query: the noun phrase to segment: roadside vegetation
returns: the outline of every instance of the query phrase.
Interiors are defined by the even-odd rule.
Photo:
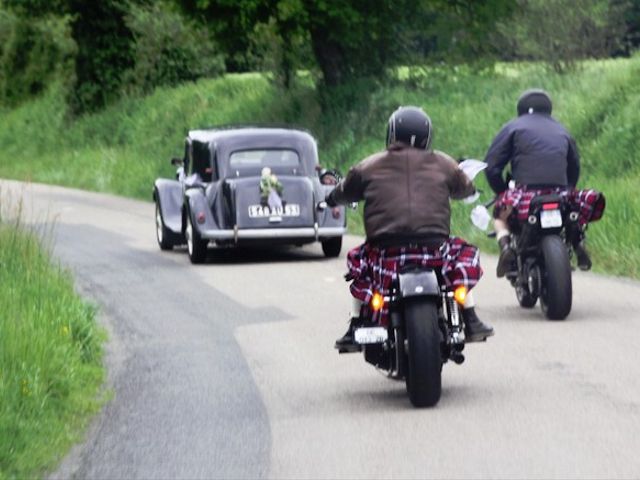
[[[98,394],[104,375],[101,359],[104,334],[96,325],[94,308],[83,301],[76,295],[71,277],[52,260],[46,242],[47,232],[34,233],[25,231],[18,222],[0,220],[0,479],[39,477],[56,464],[72,444],[77,441],[90,416],[96,412],[101,404]]]
[[[0,176],[52,183],[149,199],[154,179],[159,176],[172,177],[174,170],[168,159],[182,154],[182,143],[188,128],[229,123],[284,122],[306,127],[318,136],[321,163],[346,171],[351,164],[383,147],[387,116],[401,104],[420,104],[431,116],[435,126],[434,146],[456,157],[482,158],[499,127],[515,115],[515,100],[523,89],[533,86],[545,88],[553,95],[555,116],[567,125],[577,140],[583,160],[580,186],[601,189],[607,196],[608,204],[604,219],[589,229],[589,241],[597,271],[640,278],[640,200],[634,191],[640,179],[638,156],[640,149],[640,56],[627,59],[584,61],[574,71],[558,75],[539,63],[501,64],[482,70],[467,67],[420,69],[400,68],[395,80],[383,83],[369,80],[334,90],[335,105],[323,109],[311,78],[302,74],[287,96],[263,74],[234,74],[171,88],[158,88],[151,96],[126,98],[99,112],[69,121],[63,94],[54,88],[43,96],[4,113],[0,119]],[[468,218],[469,206],[457,205],[454,218],[454,230],[491,250],[494,243],[484,240],[484,234],[471,227]],[[484,201],[490,198],[488,188],[480,178]],[[352,215],[353,231],[359,232],[358,215]]]

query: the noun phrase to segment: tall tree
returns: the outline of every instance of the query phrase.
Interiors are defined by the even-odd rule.
[[[127,6],[125,0],[103,0],[97,1],[69,0],[69,8],[74,18],[72,25],[72,34],[78,46],[78,53],[76,59],[76,85],[74,97],[74,105],[78,111],[92,110],[103,107],[119,96],[124,72],[133,66],[133,36],[125,21]]]
[[[248,0],[241,2],[230,0],[175,0],[188,12],[195,16],[201,16],[208,21],[219,42],[226,50],[228,60],[233,58],[231,68],[243,66],[241,59],[249,46],[248,40],[258,24],[274,23],[276,31],[285,45],[293,38],[307,38],[325,84],[331,86],[341,84],[354,77],[375,75],[384,76],[386,68],[414,58],[420,42],[416,40],[427,35],[438,36],[441,44],[448,44],[443,39],[446,35],[459,37],[449,41],[449,45],[456,44],[477,45],[480,34],[486,34],[500,15],[507,11],[510,0],[378,0]],[[433,32],[434,23],[441,20],[448,23],[437,34]],[[280,65],[284,68],[294,68],[291,55]]]

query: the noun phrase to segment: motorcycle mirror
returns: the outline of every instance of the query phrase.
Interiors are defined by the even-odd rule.
[[[484,205],[478,205],[472,209],[470,217],[472,222],[474,226],[481,230],[486,231],[490,223],[491,217],[488,210]]]

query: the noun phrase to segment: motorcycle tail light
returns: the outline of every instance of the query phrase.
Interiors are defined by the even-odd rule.
[[[199,212],[196,217],[196,219],[199,224],[203,224],[205,221],[205,213],[203,212]]]
[[[334,219],[336,219],[340,218],[340,208],[338,207],[334,207],[332,210],[332,215]]]
[[[373,294],[373,295],[370,302],[371,308],[376,312],[381,310],[384,304],[384,299],[382,295],[377,292]]]
[[[559,204],[557,203],[546,203],[548,204],[543,204],[543,210],[554,210],[559,208]]]
[[[464,305],[467,296],[468,290],[465,286],[458,286],[454,291],[454,298],[458,304],[463,305]]]

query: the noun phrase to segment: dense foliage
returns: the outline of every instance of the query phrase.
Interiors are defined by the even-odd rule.
[[[277,84],[289,90],[301,69],[317,77],[321,98],[335,87],[351,84],[364,77],[384,79],[399,65],[470,64],[486,66],[497,60],[534,60],[546,62],[557,71],[570,70],[577,60],[631,54],[640,43],[640,0],[386,0],[129,0],[102,0],[94,3],[83,0],[0,0],[0,105],[11,106],[42,93],[51,83],[58,82],[66,89],[72,112],[79,113],[103,108],[125,95],[146,94],[161,86],[217,76],[223,72],[269,71]]]
[[[640,199],[635,193],[640,176],[637,153],[640,149],[640,58],[581,62],[576,70],[558,74],[537,63],[501,63],[483,70],[467,67],[400,68],[387,84],[364,79],[336,89],[330,108],[324,108],[315,94],[314,79],[301,73],[286,97],[266,76],[258,74],[236,74],[184,85],[174,89],[161,88],[145,98],[127,98],[98,113],[68,123],[63,95],[56,91],[0,116],[0,176],[47,182],[150,199],[150,187],[158,176],[170,178],[175,172],[168,159],[179,154],[186,130],[199,126],[247,122],[287,122],[307,127],[318,137],[321,163],[346,171],[351,164],[383,147],[388,114],[400,104],[417,104],[427,109],[435,124],[434,146],[458,157],[482,158],[499,127],[515,115],[515,101],[523,89],[533,86],[545,87],[553,96],[555,114],[576,137],[584,161],[580,185],[602,189],[607,195],[608,205],[604,219],[589,229],[589,246],[594,250],[594,264],[598,270],[640,278]],[[454,212],[454,231],[489,249],[496,247],[470,225],[467,206],[458,205]]]
[[[175,85],[181,82],[219,75],[223,71],[222,58],[204,25],[196,25],[179,13],[170,1],[134,0],[102,0],[98,2],[88,2],[84,0],[3,0],[0,4],[0,105],[11,106],[37,95],[54,82],[64,87],[73,113],[80,113],[103,108],[125,95],[149,92],[160,85]]]

